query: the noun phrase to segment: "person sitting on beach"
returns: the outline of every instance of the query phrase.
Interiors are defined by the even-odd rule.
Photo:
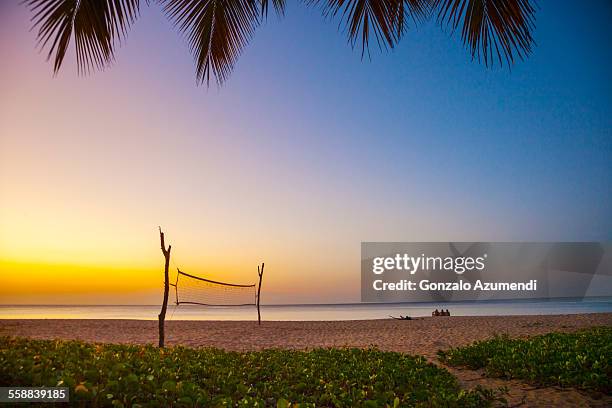
[[[445,314],[446,316],[450,316],[450,313],[448,309],[446,309]]]
[[[441,315],[439,311],[436,309],[433,313],[432,311],[432,316],[439,316]]]

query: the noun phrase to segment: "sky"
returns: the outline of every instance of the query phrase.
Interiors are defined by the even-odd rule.
[[[261,303],[335,303],[359,301],[361,241],[612,241],[612,25],[612,4],[604,0],[587,3],[539,1],[533,55],[511,68],[488,68],[471,60],[459,39],[432,22],[411,28],[397,48],[387,53],[373,49],[371,59],[362,60],[360,50],[352,50],[336,22],[322,18],[318,10],[290,2],[285,18],[270,17],[243,52],[232,75],[223,86],[197,86],[193,60],[185,43],[155,4],[144,8],[109,69],[79,78],[72,53],[56,78],[44,54],[38,52],[28,10],[17,2],[1,2],[0,11],[0,304],[159,304],[164,266],[157,228],[161,225],[172,248],[172,268],[226,282],[249,283],[257,281],[257,264],[267,262]]]

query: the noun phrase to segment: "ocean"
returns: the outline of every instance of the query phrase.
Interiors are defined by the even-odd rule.
[[[373,304],[369,303],[337,304],[273,305],[261,305],[262,320],[282,320],[303,321],[384,319],[390,316],[408,315],[413,317],[430,316],[434,309],[448,309],[454,316],[483,316],[572,314],[604,312],[612,312],[612,297],[593,297],[589,298],[570,298],[547,300],[526,300],[470,301],[447,303],[415,303]],[[127,319],[156,320],[160,309],[160,305],[0,305],[0,319]],[[257,320],[257,312],[255,307],[209,307],[189,305],[174,306],[168,305],[167,320]]]

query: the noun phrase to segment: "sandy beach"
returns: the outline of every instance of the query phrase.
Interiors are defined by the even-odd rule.
[[[507,334],[512,337],[530,336],[556,331],[570,331],[595,326],[612,326],[612,312],[595,314],[528,316],[481,317],[431,317],[408,321],[386,320],[325,321],[264,321],[260,327],[253,321],[168,321],[167,326],[167,345],[208,346],[239,351],[273,348],[307,349],[317,347],[364,347],[375,346],[381,349],[423,355],[435,363],[437,350],[460,346],[499,334]],[[140,320],[68,320],[43,319],[39,320],[0,320],[0,335],[24,336],[42,339],[77,339],[96,342],[155,344],[157,340],[157,322]],[[480,384],[491,387],[506,386],[510,388],[509,405],[540,406],[609,406],[612,402],[609,397],[593,397],[574,390],[562,390],[555,387],[539,388],[518,382],[483,378],[478,371],[450,369],[466,388]]]

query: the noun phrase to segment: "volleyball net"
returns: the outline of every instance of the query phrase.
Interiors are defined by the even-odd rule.
[[[216,281],[186,273],[177,268],[177,278],[175,283],[170,285],[174,286],[177,305],[185,304],[209,306],[256,306],[258,293],[257,288],[255,284],[236,284]]]

